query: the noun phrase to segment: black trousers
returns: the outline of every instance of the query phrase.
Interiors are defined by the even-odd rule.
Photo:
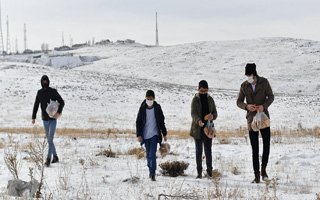
[[[249,131],[249,135],[252,148],[252,154],[253,168],[255,173],[256,173],[260,172],[259,167],[260,167],[259,160],[259,132],[251,131]],[[260,129],[261,134],[263,142],[263,146],[262,163],[261,167],[267,167],[269,157],[270,147],[270,135],[271,135],[270,131],[270,127],[264,129]]]
[[[195,139],[196,153],[196,158],[197,170],[198,174],[202,173],[202,160],[203,146],[204,148],[204,152],[206,157],[206,161],[207,171],[210,171],[211,174],[212,168],[212,146],[212,139],[205,136],[205,135],[202,129],[201,134],[201,139]]]

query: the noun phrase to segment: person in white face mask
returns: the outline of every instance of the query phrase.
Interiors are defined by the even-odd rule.
[[[252,156],[253,168],[255,176],[253,182],[258,183],[260,182],[259,155],[259,131],[254,131],[251,126],[253,119],[257,112],[263,112],[270,118],[268,108],[274,100],[274,96],[270,85],[267,79],[263,77],[258,76],[255,63],[248,63],[245,68],[245,75],[247,76],[247,80],[242,83],[239,93],[237,101],[237,106],[247,112],[246,116],[247,120],[248,127],[250,140],[252,148]],[[261,175],[263,180],[267,180],[268,176],[266,172],[266,168],[268,163],[270,147],[270,127],[265,128],[260,130],[263,141],[263,149],[261,169]],[[246,102],[243,101],[246,100]]]
[[[142,103],[139,110],[136,121],[136,132],[137,138],[141,145],[145,144],[146,150],[147,165],[149,169],[149,178],[153,181],[155,181],[156,161],[156,156],[157,146],[158,142],[161,146],[162,138],[167,142],[167,132],[165,124],[165,118],[162,110],[160,105],[155,100],[155,93],[151,90],[146,91],[146,99]]]

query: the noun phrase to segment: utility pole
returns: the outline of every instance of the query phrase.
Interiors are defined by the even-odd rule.
[[[70,41],[70,47],[74,46],[73,45],[73,39],[71,35],[69,35]]]
[[[18,48],[18,40],[16,35],[15,44],[15,52],[18,54],[19,53]]]
[[[27,50],[27,31],[26,24],[24,24],[24,51]]]
[[[4,54],[4,44],[3,37],[2,26],[1,11],[1,0],[0,1],[0,54]]]
[[[10,54],[11,52],[10,36],[9,31],[9,24],[8,15],[7,18],[7,42],[6,46],[7,44],[6,49],[7,54]]]
[[[64,39],[64,33],[62,31],[62,46],[65,46]]]
[[[156,44],[154,45],[159,46],[158,32],[158,26],[157,15],[157,11],[156,14]]]

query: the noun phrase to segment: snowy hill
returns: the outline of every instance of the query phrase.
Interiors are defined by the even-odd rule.
[[[320,108],[320,42],[307,40],[287,38],[263,38],[250,40],[209,42],[202,42],[170,46],[152,47],[138,44],[97,46],[80,49],[69,52],[76,56],[82,56],[97,57],[101,59],[90,64],[68,69],[63,69],[20,62],[16,59],[0,58],[0,91],[2,95],[0,102],[0,127],[30,126],[32,107],[36,92],[40,87],[40,79],[43,74],[47,74],[51,80],[52,86],[58,89],[67,103],[60,124],[65,127],[134,129],[137,111],[147,89],[153,89],[156,94],[156,100],[162,105],[166,118],[166,122],[169,129],[177,129],[188,130],[190,126],[190,106],[192,98],[196,91],[198,82],[203,79],[208,80],[210,91],[216,102],[219,116],[216,122],[217,129],[235,129],[246,126],[245,112],[237,108],[235,103],[240,85],[245,79],[244,70],[246,62],[256,62],[258,74],[269,79],[275,94],[275,101],[270,108],[272,127],[295,129],[299,124],[305,127],[313,127],[318,125]]]

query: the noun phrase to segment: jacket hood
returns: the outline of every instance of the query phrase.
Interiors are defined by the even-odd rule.
[[[43,75],[41,79],[41,85],[43,89],[44,87],[44,86],[42,82],[45,80],[49,81],[48,82],[48,88],[50,84],[50,81],[47,75]]]

